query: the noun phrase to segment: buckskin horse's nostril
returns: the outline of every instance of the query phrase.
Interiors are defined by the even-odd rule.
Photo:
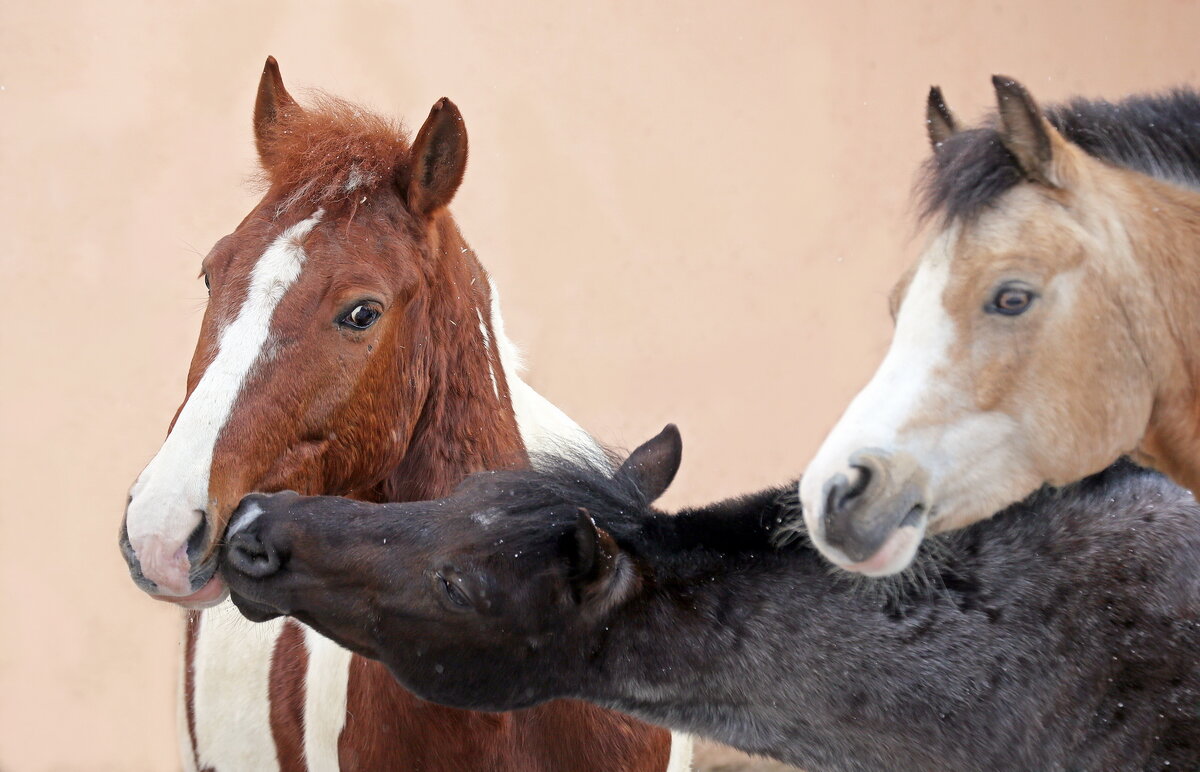
[[[278,572],[281,566],[280,553],[272,546],[263,542],[257,532],[252,530],[244,530],[237,533],[231,538],[227,550],[227,561],[240,572],[254,578],[264,578]]]
[[[873,474],[869,467],[855,463],[850,469],[857,471],[857,476],[852,483],[845,474],[840,474],[830,481],[827,491],[826,506],[826,517],[838,516],[853,508],[856,502],[861,499],[870,486]]]

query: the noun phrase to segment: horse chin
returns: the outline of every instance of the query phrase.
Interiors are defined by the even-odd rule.
[[[245,618],[253,622],[260,623],[268,621],[284,615],[281,611],[274,608],[249,599],[235,591],[230,591],[230,597],[234,604]]]

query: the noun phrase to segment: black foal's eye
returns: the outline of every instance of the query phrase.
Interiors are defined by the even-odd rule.
[[[443,592],[453,605],[463,608],[468,608],[471,604],[470,600],[466,593],[454,582],[439,574],[437,578],[441,587]]]
[[[994,297],[985,310],[990,313],[1012,316],[1020,315],[1028,309],[1033,302],[1036,296],[1034,292],[1024,287],[1010,285],[1002,287],[997,291]]]
[[[364,330],[370,327],[381,316],[382,310],[371,304],[364,303],[355,306],[338,320],[339,324],[357,330]]]
[[[206,289],[211,293],[211,283],[210,276],[207,272],[203,274],[203,278],[205,285]]]

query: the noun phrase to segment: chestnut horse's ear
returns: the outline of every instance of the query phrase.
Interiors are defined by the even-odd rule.
[[[464,121],[457,107],[448,99],[442,98],[433,107],[426,121],[419,131],[412,147],[412,160],[406,193],[408,208],[414,213],[426,216],[449,204],[462,181],[467,163],[468,143]]]
[[[1058,137],[1057,132],[1044,117],[1039,107],[1027,90],[1018,82],[1005,76],[996,75],[992,78],[997,98],[1001,138],[1005,146],[1015,157],[1023,173],[1032,180],[1056,187],[1060,183],[1054,165],[1054,148]]]
[[[682,441],[678,428],[673,424],[667,424],[660,433],[633,451],[620,468],[619,473],[627,476],[633,480],[649,502],[653,502],[664,493],[673,480],[681,463]]]
[[[256,145],[261,161],[265,166],[269,166],[272,159],[271,141],[274,135],[273,127],[281,114],[299,109],[298,105],[285,89],[278,64],[273,56],[268,56],[260,80],[255,104],[253,121]]]
[[[927,101],[926,122],[928,135],[932,148],[936,152],[940,150],[942,143],[958,131],[958,125],[956,120],[946,104],[940,86],[931,86]]]

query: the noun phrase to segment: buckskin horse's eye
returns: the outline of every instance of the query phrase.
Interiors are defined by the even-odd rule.
[[[1023,287],[1006,286],[1000,288],[986,310],[990,312],[1010,316],[1020,315],[1030,307],[1036,295],[1030,290]]]
[[[443,591],[453,605],[463,608],[467,608],[471,605],[470,600],[464,591],[454,582],[439,574],[437,577]]]
[[[358,330],[364,330],[370,327],[381,315],[381,311],[377,308],[368,304],[361,304],[356,306],[342,317],[339,321],[340,324]]]

